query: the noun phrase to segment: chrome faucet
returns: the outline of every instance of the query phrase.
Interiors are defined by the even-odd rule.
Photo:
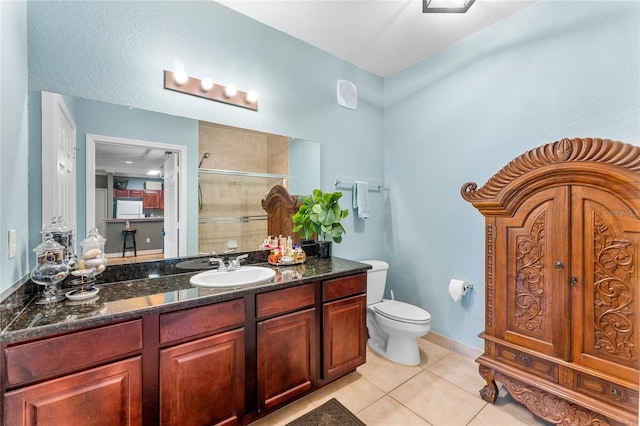
[[[241,261],[247,258],[248,258],[248,254],[245,253],[245,254],[237,256],[236,259],[230,260],[226,268],[227,271],[230,271],[238,269],[241,267]]]
[[[212,253],[212,255],[209,259],[209,264],[214,265],[217,261],[219,271],[233,271],[241,267],[241,261],[248,258],[248,254],[239,255],[234,259],[230,260],[226,266],[224,259],[217,257],[212,256],[216,253]]]
[[[213,264],[218,263],[218,270],[224,270],[226,269],[224,261],[224,259],[220,258],[212,257],[210,258],[209,259],[209,264],[211,265],[215,265]]]

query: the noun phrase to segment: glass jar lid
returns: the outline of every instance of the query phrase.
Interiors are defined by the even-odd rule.
[[[87,237],[80,243],[82,247],[89,246],[104,245],[106,239],[102,236],[97,228],[92,228],[88,233]]]
[[[55,241],[51,233],[45,234],[43,242],[33,249],[34,252],[39,253],[43,253],[49,251],[60,251],[64,250],[64,247]]]

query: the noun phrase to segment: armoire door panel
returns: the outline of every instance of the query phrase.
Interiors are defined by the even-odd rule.
[[[628,376],[639,369],[640,334],[638,330],[638,315],[640,308],[638,261],[640,250],[640,200],[624,200],[606,191],[577,185],[573,190],[574,259],[581,259],[573,265],[578,281],[572,290],[575,308],[572,312],[572,323],[585,331],[573,335],[572,347],[573,361],[623,378]]]
[[[507,315],[498,315],[497,331],[505,340],[546,354],[566,358],[568,354],[568,346],[565,342],[569,327],[567,311],[569,287],[562,284],[568,281],[570,260],[569,256],[568,187],[555,187],[540,192],[532,196],[518,208],[511,218],[505,218],[499,221],[497,232],[497,252],[508,253],[506,258],[497,260],[497,280],[504,280],[505,284],[496,286],[497,309],[504,309]]]

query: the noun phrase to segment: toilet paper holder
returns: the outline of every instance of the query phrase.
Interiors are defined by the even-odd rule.
[[[473,284],[467,283],[466,281],[458,279],[451,279],[449,283],[449,294],[454,302],[459,302],[463,296],[467,295],[468,291],[473,288]]]

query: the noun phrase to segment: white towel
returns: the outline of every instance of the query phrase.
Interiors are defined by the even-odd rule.
[[[364,181],[355,181],[353,189],[353,207],[358,210],[358,218],[365,219],[369,217],[369,203],[368,182]]]

